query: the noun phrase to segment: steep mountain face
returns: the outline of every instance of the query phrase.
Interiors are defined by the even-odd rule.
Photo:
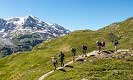
[[[4,47],[8,45],[9,46],[16,47],[15,43],[14,45],[12,41],[13,40],[7,39],[9,38],[4,38],[0,37],[0,50]]]
[[[61,26],[57,24],[49,24],[45,22],[34,16],[28,16],[24,17],[17,17],[4,20],[5,19],[0,19],[0,34],[3,38],[7,37],[5,38],[9,37],[7,38],[13,38],[19,35],[23,35],[28,34],[37,33],[41,35],[43,35],[41,36],[46,38],[44,39],[47,39],[63,35],[69,33],[70,31]],[[46,36],[43,36],[44,35]]]
[[[23,17],[16,17],[8,19],[0,19],[0,52],[4,53],[3,54],[3,55],[14,52],[15,51],[27,51],[32,50],[32,48],[43,41],[48,40],[52,38],[56,38],[56,37],[64,35],[70,32],[70,31],[61,26],[57,24],[50,24],[45,22],[34,16],[27,16]]]

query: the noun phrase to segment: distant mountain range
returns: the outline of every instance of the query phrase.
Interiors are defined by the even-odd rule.
[[[28,34],[38,33],[39,34],[45,35],[46,40],[47,39],[63,35],[69,33],[70,31],[61,26],[57,24],[53,24],[47,23],[34,16],[27,16],[23,17],[16,17],[8,19],[0,19],[0,35],[4,38],[12,38],[17,36],[21,34],[23,35]]]
[[[21,47],[21,50],[19,51],[31,50],[33,46],[37,45],[37,44],[42,42],[42,41],[51,39],[52,38],[56,38],[56,37],[64,35],[70,32],[70,30],[66,29],[63,27],[57,24],[56,23],[52,24],[45,22],[34,16],[26,16],[24,17],[15,17],[7,19],[4,19],[0,18],[0,49],[1,49],[6,46],[9,48],[9,46],[14,48],[15,47],[19,47],[17,46]]]

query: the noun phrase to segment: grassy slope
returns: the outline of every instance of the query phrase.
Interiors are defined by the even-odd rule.
[[[57,56],[57,55],[60,50],[64,51],[64,52],[66,56],[66,62],[69,61],[70,61],[70,48],[72,47],[76,47],[78,51],[78,54],[81,54],[81,46],[82,44],[86,44],[90,47],[89,48],[88,52],[92,51],[96,49],[95,42],[97,40],[105,40],[107,44],[106,47],[110,49],[112,49],[112,47],[111,43],[108,38],[108,34],[109,32],[113,32],[114,33],[120,37],[120,48],[131,48],[132,46],[133,45],[128,45],[132,43],[133,39],[131,36],[133,36],[133,19],[129,19],[124,22],[120,23],[119,28],[115,29],[111,29],[108,27],[101,29],[97,31],[87,31],[89,30],[77,31],[73,32],[65,36],[59,37],[59,38],[48,41],[36,46],[31,52],[24,52],[24,54],[14,54],[10,56],[8,56],[2,59],[0,59],[0,79],[3,80],[35,80],[43,74],[51,70],[52,69],[51,64],[51,56]],[[116,26],[112,27],[111,28],[113,28],[118,27]],[[129,27],[126,27],[127,26]]]
[[[82,63],[76,62],[70,66],[72,66],[75,68],[66,67],[63,69],[67,71],[65,72],[63,72],[59,70],[54,72],[54,73],[47,77],[46,80],[80,80],[84,79],[91,80],[132,80],[133,78],[133,57],[125,57],[127,58],[119,59],[114,58],[110,59],[99,59],[99,60],[95,58],[88,58],[87,61]],[[91,63],[90,61],[91,59]]]

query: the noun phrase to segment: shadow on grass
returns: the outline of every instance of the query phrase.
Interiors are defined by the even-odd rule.
[[[65,67],[74,68],[74,67],[70,65],[66,65]]]
[[[67,71],[64,69],[59,69],[60,71],[65,72]]]

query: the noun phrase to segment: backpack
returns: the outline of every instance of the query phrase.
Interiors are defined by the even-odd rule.
[[[76,51],[75,47],[74,49],[73,47],[71,51],[73,52],[71,53],[73,53],[77,52]]]
[[[119,44],[119,43],[116,39],[113,43],[115,46]]]
[[[87,50],[87,46],[84,46],[83,44],[83,50]]]
[[[97,41],[96,44],[96,46],[101,46],[102,45],[101,42]]]
[[[101,43],[103,48],[105,46],[105,42],[103,41]]]
[[[56,64],[57,62],[57,60],[56,59],[52,59],[52,63]]]
[[[61,52],[59,55],[60,58],[64,58],[64,54]]]

